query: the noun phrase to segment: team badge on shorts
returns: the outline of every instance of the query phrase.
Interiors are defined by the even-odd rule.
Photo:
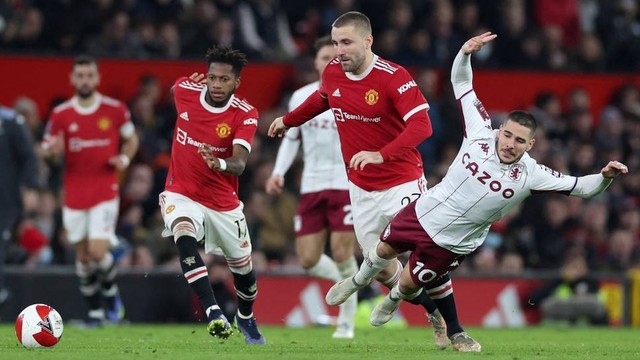
[[[383,235],[382,234],[382,239],[385,240],[390,236],[391,232],[391,227],[389,223],[385,229]]]
[[[167,207],[165,211],[167,213],[165,214],[169,214],[175,209],[175,205],[171,205]]]
[[[365,94],[365,100],[367,104],[372,105],[376,104],[377,103],[379,99],[379,95],[377,91],[373,89],[369,89]]]
[[[223,124],[218,124],[216,127],[216,131],[217,135],[221,138],[225,138],[229,136],[231,133],[231,129],[229,125],[225,123],[221,123]]]

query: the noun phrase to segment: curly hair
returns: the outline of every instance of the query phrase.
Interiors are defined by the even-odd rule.
[[[245,54],[237,50],[232,49],[228,47],[215,45],[213,48],[208,49],[206,55],[207,64],[208,68],[212,63],[225,63],[231,65],[234,73],[239,78],[242,69],[248,62],[247,58]]]

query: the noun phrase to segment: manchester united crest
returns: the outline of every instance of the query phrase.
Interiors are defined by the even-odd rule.
[[[218,124],[216,127],[216,131],[217,135],[221,138],[225,138],[229,136],[231,133],[231,129],[229,125],[225,123],[221,123],[223,124]]]
[[[369,89],[365,94],[365,100],[367,104],[372,105],[376,104],[377,103],[379,99],[379,95],[377,91],[373,89]]]
[[[111,126],[111,121],[109,118],[103,117],[98,120],[97,125],[100,130],[104,131],[108,130]]]
[[[522,164],[516,163],[511,166],[508,171],[508,176],[511,180],[516,181],[520,180],[524,171],[524,167]]]

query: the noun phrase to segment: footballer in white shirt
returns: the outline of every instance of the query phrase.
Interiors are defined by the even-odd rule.
[[[373,311],[370,319],[373,325],[380,325],[390,320],[401,302],[417,296],[424,287],[433,298],[453,296],[453,290],[448,273],[456,268],[466,256],[482,245],[492,223],[501,218],[530,195],[541,192],[554,192],[587,198],[597,195],[606,189],[617,175],[627,173],[628,167],[617,161],[610,161],[599,173],[578,177],[568,176],[539,164],[526,153],[535,143],[536,122],[532,115],[523,111],[512,111],[498,130],[491,129],[491,120],[472,87],[472,75],[470,56],[481,49],[483,45],[495,39],[496,35],[489,32],[472,38],[464,44],[454,60],[451,76],[454,92],[464,117],[464,138],[460,149],[443,180],[401,211],[386,227],[377,245],[370,251],[357,274],[334,285],[325,297],[329,305],[339,304],[342,300],[373,279],[377,273],[403,252],[411,251],[409,262],[402,273],[400,281]],[[454,350],[480,352],[482,346],[465,333],[449,334]]]

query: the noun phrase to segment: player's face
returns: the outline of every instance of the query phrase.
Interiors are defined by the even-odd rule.
[[[100,78],[96,64],[79,64],[74,66],[70,75],[70,80],[71,84],[75,89],[76,94],[81,98],[89,98],[95,91],[100,82]]]
[[[373,40],[373,38],[370,34],[364,35],[353,26],[350,25],[337,28],[333,27],[331,33],[332,41],[336,50],[336,53],[341,62],[343,71],[358,74],[362,73],[365,69],[365,62],[368,51],[370,51]]]
[[[215,62],[210,64],[206,77],[208,92],[206,98],[211,105],[215,107],[222,107],[226,105],[230,97],[239,85],[240,81],[233,71],[232,64],[220,63]]]
[[[321,74],[325,68],[330,61],[336,57],[336,51],[333,45],[327,45],[320,48],[316,55],[314,62],[315,68]]]
[[[497,144],[499,160],[503,163],[510,164],[519,160],[522,155],[532,147],[536,140],[532,138],[532,134],[530,129],[514,121],[507,120],[500,128]]]

